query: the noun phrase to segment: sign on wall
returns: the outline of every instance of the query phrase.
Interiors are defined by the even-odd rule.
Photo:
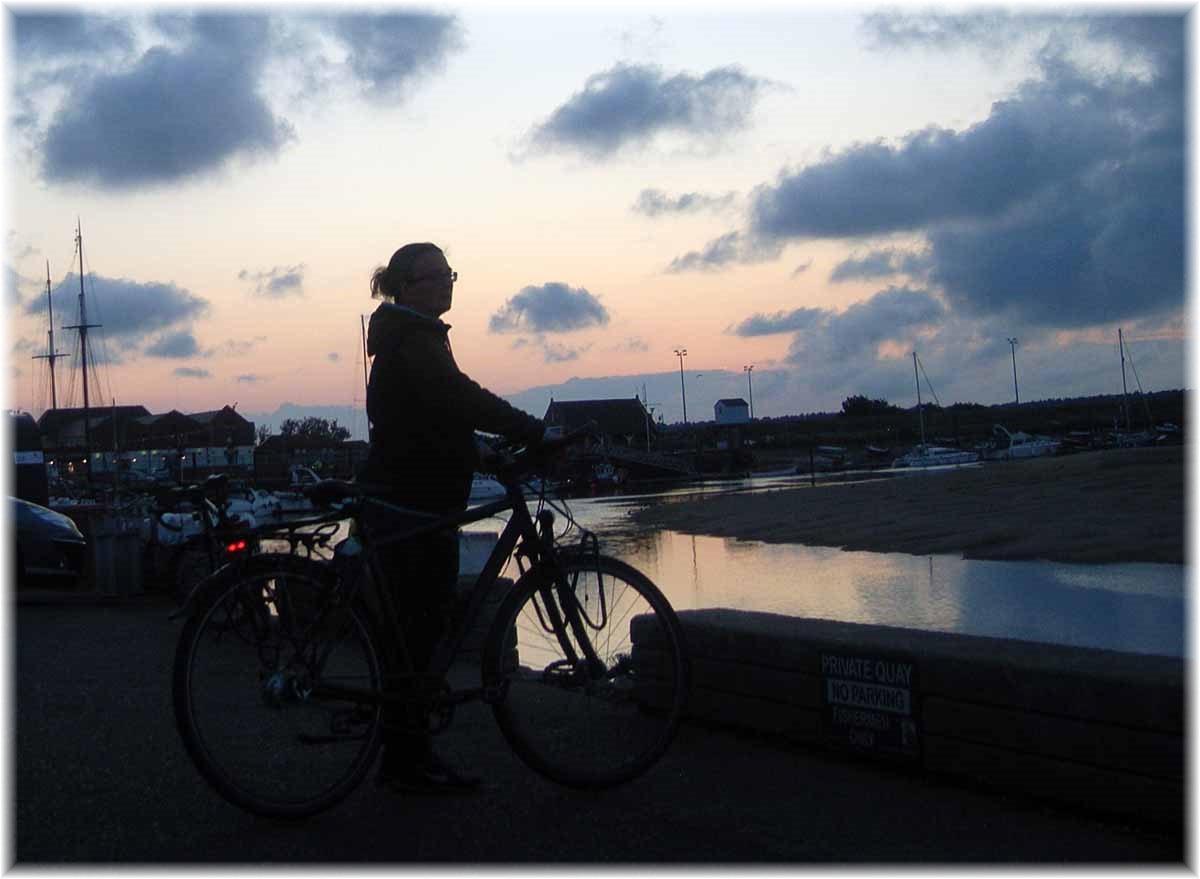
[[[826,738],[833,744],[884,756],[914,760],[920,755],[916,707],[916,663],[907,657],[821,652],[820,657],[825,710],[824,714]]]

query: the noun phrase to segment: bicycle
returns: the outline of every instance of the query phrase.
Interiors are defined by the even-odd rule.
[[[168,566],[172,595],[176,603],[182,606],[197,587],[237,553],[259,553],[262,548],[257,528],[251,527],[227,511],[228,481],[226,474],[214,474],[198,484],[170,489],[168,493],[173,503],[168,507],[157,511],[156,520],[159,527],[178,533],[182,528],[166,521],[162,513],[166,511],[178,512],[181,501],[193,510],[192,517],[199,525],[199,532],[185,537],[174,549]],[[300,530],[301,523],[284,522],[272,527],[273,538],[288,544],[290,554],[304,554],[309,557],[323,557],[337,528],[337,523],[326,523],[309,532]]]
[[[506,496],[454,515],[436,517],[390,504],[368,486],[327,480],[310,490],[314,500],[344,504],[324,520],[351,519],[354,537],[339,542],[333,563],[275,554],[247,556],[215,573],[190,600],[173,665],[173,701],[178,731],[189,756],[207,782],[224,798],[252,813],[279,818],[303,818],[334,806],[360,785],[381,747],[383,705],[419,705],[428,710],[432,734],[447,729],[457,706],[476,699],[489,705],[506,741],[526,765],[561,785],[598,790],[635,779],[658,761],[673,740],[686,705],[690,674],[682,629],[668,601],[649,579],[622,561],[601,555],[595,535],[577,526],[567,509],[541,493],[531,514],[520,481],[578,439],[573,435],[524,450],[505,449],[495,470]],[[505,514],[510,517],[466,600],[445,631],[425,672],[413,670],[379,553],[386,546]],[[492,619],[481,653],[479,686],[453,688],[447,679],[457,652],[490,593],[497,587],[511,556],[520,572]],[[398,531],[373,534],[362,514],[375,505],[405,518]],[[565,516],[578,541],[561,544],[555,533],[555,511]]]

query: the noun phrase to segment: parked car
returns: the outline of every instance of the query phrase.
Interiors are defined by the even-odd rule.
[[[77,526],[69,517],[42,506],[10,496],[11,511],[15,535],[15,564],[17,585],[24,585],[36,580],[52,580],[64,585],[76,582],[83,573],[87,543]]]

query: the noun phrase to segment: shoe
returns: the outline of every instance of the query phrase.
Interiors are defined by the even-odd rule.
[[[409,793],[465,793],[474,791],[479,789],[481,782],[479,777],[462,775],[435,754],[430,754],[426,759],[416,764],[394,769],[385,766],[381,771],[378,778],[380,784],[395,791]]]

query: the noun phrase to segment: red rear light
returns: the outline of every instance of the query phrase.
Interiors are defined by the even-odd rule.
[[[246,541],[240,540],[235,542],[231,543],[226,546],[226,551],[229,553],[235,553],[245,551],[247,547]]]

